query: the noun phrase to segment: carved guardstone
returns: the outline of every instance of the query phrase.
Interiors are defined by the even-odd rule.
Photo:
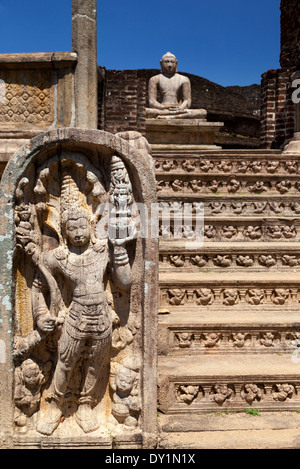
[[[220,147],[214,144],[216,133],[222,128],[224,124],[219,122],[207,122],[206,118],[207,114],[206,109],[191,109],[192,96],[191,95],[191,86],[189,78],[177,73],[177,58],[169,52],[162,57],[160,62],[161,66],[161,73],[152,77],[149,81],[148,88],[148,96],[149,106],[146,110],[146,136],[149,142],[155,150],[172,149],[185,149],[189,150],[198,149],[220,149]]]
[[[130,135],[115,136],[106,132],[68,128],[43,134],[31,140],[29,148],[21,148],[7,166],[1,184],[1,225],[0,244],[1,269],[0,290],[1,316],[0,331],[1,357],[1,401],[0,406],[2,447],[38,447],[42,446],[68,448],[79,447],[113,448],[115,440],[129,447],[154,447],[156,442],[156,361],[157,241],[142,223],[137,207],[140,203],[150,215],[151,204],[156,203],[155,181],[152,161],[142,136],[139,150],[130,143]]]

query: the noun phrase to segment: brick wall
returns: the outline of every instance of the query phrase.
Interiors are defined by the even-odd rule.
[[[296,69],[300,68],[300,4],[299,0],[281,0],[281,45],[280,64],[282,68],[291,69]]]
[[[208,112],[208,121],[221,121],[225,123],[220,144],[225,147],[237,147],[250,148],[259,146],[259,119],[256,114],[259,110],[259,85],[254,85],[247,90],[243,87],[235,89],[225,88],[204,78],[185,73],[191,80],[192,92],[192,108],[199,108],[204,107]],[[148,81],[153,76],[160,73],[160,69],[116,70],[107,70],[103,67],[99,67],[99,115],[98,128],[112,133],[129,130],[137,130],[145,136],[145,108],[148,104],[147,94]]]
[[[293,72],[300,68],[300,4],[299,0],[281,0],[281,47],[280,62],[281,68],[276,70],[270,70],[262,75],[261,90],[261,144],[262,148],[281,148],[285,141],[293,137],[294,129],[294,119],[295,111],[291,96],[294,90],[291,86],[291,76]]]
[[[144,136],[146,132],[145,117],[146,95],[146,80],[142,77],[138,77],[138,70],[105,70],[104,74],[104,78],[99,87],[99,121],[98,128],[113,133],[131,130],[139,131]]]
[[[261,144],[262,148],[280,148],[288,138],[292,138],[294,130],[294,106],[291,98],[292,90],[289,70],[284,69],[270,70],[262,75],[261,92]]]

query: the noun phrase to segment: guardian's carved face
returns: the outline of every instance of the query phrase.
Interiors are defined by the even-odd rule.
[[[176,57],[171,54],[167,54],[163,56],[161,62],[161,69],[163,73],[172,74],[176,72],[177,68],[177,62]]]
[[[87,219],[83,217],[81,217],[75,220],[69,219],[66,224],[66,235],[69,242],[71,244],[74,246],[79,247],[85,246],[90,240],[91,232],[89,223]]]

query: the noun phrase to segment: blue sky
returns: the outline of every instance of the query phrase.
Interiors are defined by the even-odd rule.
[[[279,68],[280,40],[280,0],[170,0],[98,0],[98,64],[110,69],[159,68],[160,57],[169,50],[177,56],[179,71],[198,75],[225,86],[234,85],[248,85],[260,82],[262,73],[271,68]],[[71,34],[71,0],[0,0],[0,53],[69,51],[72,47]]]

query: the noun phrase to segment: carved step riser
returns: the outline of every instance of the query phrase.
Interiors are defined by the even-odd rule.
[[[171,288],[160,287],[160,308],[167,308],[171,311],[175,311],[183,307],[188,318],[188,310],[196,308],[200,313],[202,309],[205,311],[209,308],[213,310],[218,310],[218,306],[225,312],[224,308],[235,309],[238,315],[239,308],[243,311],[245,307],[263,314],[262,308],[273,311],[275,307],[285,311],[288,309],[295,310],[299,310],[300,294],[300,289],[296,287],[292,287],[288,285],[272,286],[266,288],[258,284],[247,287],[234,288],[230,285],[226,286],[226,279],[225,277],[223,287],[215,287],[212,285],[206,284],[188,288],[181,286],[174,286]]]
[[[299,175],[289,175],[286,177],[277,175],[270,177],[256,175],[254,176],[240,176],[233,173],[222,175],[215,175],[184,174],[177,173],[173,174],[156,173],[157,187],[159,195],[167,192],[171,193],[190,194],[197,193],[222,195],[220,194],[233,195],[277,195],[299,195],[300,188]]]
[[[209,354],[229,353],[240,354],[267,354],[271,353],[288,354],[297,359],[300,349],[300,322],[299,326],[285,327],[279,326],[275,327],[271,327],[266,324],[261,326],[235,327],[225,328],[219,325],[207,327],[200,326],[196,327],[180,326],[175,326],[167,327],[163,325],[159,325],[159,336],[158,349],[160,355],[183,356],[194,354],[198,355]]]
[[[297,156],[285,158],[279,157],[273,154],[250,155],[240,153],[238,156],[233,154],[229,156],[220,154],[207,155],[169,154],[160,155],[154,152],[153,157],[157,174],[167,174],[176,171],[177,174],[190,175],[198,174],[205,175],[226,175],[235,174],[241,176],[255,176],[257,175],[265,177],[272,176],[291,176],[299,174],[299,165]]]
[[[241,271],[251,272],[255,271],[260,272],[266,272],[275,270],[279,270],[285,272],[300,270],[300,254],[287,252],[282,253],[278,253],[278,249],[268,252],[252,253],[249,246],[249,253],[243,252],[237,254],[217,253],[203,253],[203,250],[191,254],[180,251],[176,251],[171,254],[160,254],[160,262],[159,267],[161,272],[174,272],[178,273],[190,271],[191,272],[211,272],[213,269],[219,271],[223,269],[224,271],[237,272]]]
[[[244,218],[250,217],[258,220],[262,217],[271,217],[275,219],[279,217],[290,217],[294,218],[300,216],[300,198],[277,196],[260,198],[239,196],[233,197],[228,196],[212,197],[206,196],[199,198],[198,202],[193,200],[177,200],[169,200],[165,197],[160,197],[160,203],[161,210],[168,210],[170,214],[170,218],[176,218],[176,215],[183,219],[184,215],[184,203],[188,203],[193,217],[199,215],[200,209],[203,214],[205,219],[210,218],[218,220],[221,217],[228,217],[232,219],[232,217]]]
[[[249,376],[245,379],[241,380],[235,378],[223,376],[225,377],[207,380],[200,377],[181,378],[174,381],[171,379],[166,379],[160,387],[159,402],[158,406],[161,411],[165,413],[170,414],[237,411],[253,408],[262,411],[287,411],[298,410],[300,406],[300,384],[299,379],[295,377],[287,380],[282,380],[281,376],[275,377],[271,380],[263,380],[257,376]]]
[[[166,241],[182,241],[197,242],[201,240],[208,242],[239,241],[264,241],[281,242],[285,241],[296,242],[300,242],[300,228],[298,220],[268,220],[263,219],[249,220],[241,220],[239,221],[227,219],[220,221],[210,220],[205,218],[203,228],[200,218],[198,224],[193,220],[186,219],[183,226],[182,223],[174,224],[173,220],[166,220],[160,223],[159,232],[160,239]]]

